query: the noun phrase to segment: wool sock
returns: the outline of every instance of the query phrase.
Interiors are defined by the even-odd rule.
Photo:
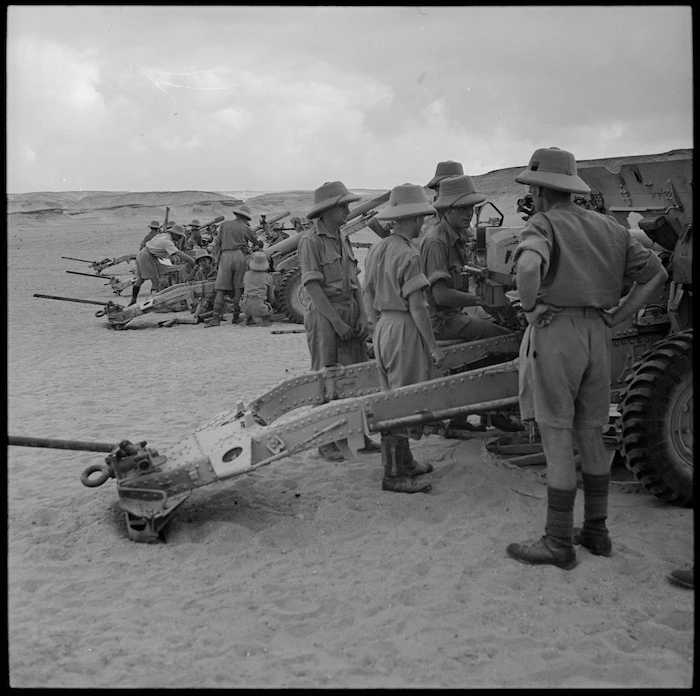
[[[545,530],[546,535],[551,538],[561,547],[573,547],[572,541],[574,517],[574,505],[576,493],[576,488],[569,490],[558,489],[547,486],[547,516]]]
[[[598,475],[582,473],[584,496],[584,521],[582,531],[588,536],[607,537],[608,531],[605,523],[607,518],[610,474]]]

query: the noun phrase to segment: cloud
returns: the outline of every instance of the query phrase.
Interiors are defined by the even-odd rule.
[[[472,174],[526,164],[534,147],[556,145],[572,150],[581,160],[692,146],[692,40],[690,7],[442,6],[298,6],[12,6],[8,7],[8,190],[62,189],[64,178],[85,189],[146,190],[175,188],[212,190],[314,188],[327,179],[340,179],[357,188],[388,188],[404,181],[427,182],[440,159],[460,160]]]

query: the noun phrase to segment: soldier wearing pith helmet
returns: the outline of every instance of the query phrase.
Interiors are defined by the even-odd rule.
[[[477,295],[469,291],[468,282],[462,273],[463,267],[469,263],[468,248],[472,238],[471,223],[473,216],[474,206],[485,201],[486,197],[478,191],[471,175],[445,177],[439,184],[439,194],[433,205],[438,212],[439,223],[421,238],[419,245],[425,271],[430,284],[427,294],[433,331],[438,340],[460,339],[466,342],[508,334],[509,330],[489,320],[473,315],[478,305]],[[491,415],[491,424],[503,430],[515,430],[523,427],[504,414],[499,413]],[[465,416],[452,419],[449,425],[452,429],[473,429]]]
[[[350,192],[340,180],[325,183],[314,191],[314,203],[307,216],[315,225],[301,234],[298,251],[302,275],[302,282],[310,301],[304,320],[312,370],[320,370],[333,365],[348,365],[366,361],[368,357],[366,342],[368,331],[367,322],[358,275],[357,263],[349,239],[341,234],[340,229],[349,219],[349,203],[359,201],[361,197]],[[320,448],[321,455],[331,461],[340,461],[345,457],[334,442]],[[379,446],[366,437],[364,451],[379,451]]]
[[[212,253],[218,266],[217,275],[215,286],[216,292],[212,317],[204,326],[207,328],[219,326],[226,294],[233,294],[233,307],[232,324],[237,325],[240,317],[240,301],[243,291],[243,278],[247,269],[247,257],[254,249],[262,247],[262,243],[255,235],[248,224],[252,217],[250,210],[246,205],[241,205],[231,209],[236,219],[232,220],[225,220],[220,224],[219,232],[212,245]]]
[[[371,247],[365,262],[364,300],[369,322],[374,326],[373,343],[380,385],[386,391],[428,380],[438,375],[436,371],[444,356],[433,335],[424,291],[430,284],[423,271],[420,255],[412,241],[418,237],[425,216],[435,213],[422,186],[411,184],[404,184],[391,190],[388,206],[376,216],[381,220],[393,221],[394,225],[390,234]],[[383,490],[411,493],[431,490],[431,483],[417,477],[432,472],[432,465],[416,462],[410,450],[408,430],[381,432],[382,461],[384,466]]]
[[[544,534],[538,541],[508,544],[506,551],[511,557],[526,564],[550,564],[570,571],[577,563],[574,544],[580,543],[594,555],[611,556],[613,543],[606,525],[611,459],[604,449],[602,429],[609,422],[611,328],[627,319],[659,293],[668,276],[656,254],[631,236],[630,231],[609,217],[575,204],[570,196],[589,194],[589,186],[580,178],[573,153],[554,147],[536,149],[527,167],[515,180],[530,187],[535,213],[526,224],[515,252],[518,293],[528,325],[522,340],[519,359],[520,408],[522,419],[537,422],[547,462],[547,510]],[[580,533],[574,534],[574,506],[577,488],[574,441],[580,455],[584,501],[583,525]],[[621,289],[632,282],[632,290],[621,300]]]

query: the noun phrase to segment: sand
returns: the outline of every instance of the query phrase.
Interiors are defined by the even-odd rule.
[[[103,462],[103,453],[8,447],[8,609],[9,685],[18,688],[419,688],[690,687],[693,681],[694,592],[670,585],[665,575],[693,563],[693,511],[666,504],[635,486],[612,487],[609,522],[615,555],[604,559],[581,549],[575,570],[521,565],[505,555],[506,544],[540,536],[544,524],[546,486],[540,474],[507,466],[486,452],[487,433],[465,441],[430,436],[412,443],[416,458],[434,463],[432,492],[413,496],[382,491],[379,453],[331,465],[311,450],[239,477],[196,489],[166,526],[166,544],[139,544],[128,539],[113,480],[98,488],[84,488],[79,475],[88,465]],[[162,218],[165,208],[142,201],[141,207],[8,215],[8,431],[12,435],[108,442],[144,440],[163,452],[221,411],[253,398],[282,380],[309,370],[305,335],[270,333],[299,327],[278,318],[270,327],[157,326],[168,315],[148,313],[120,332],[93,315],[98,306],[34,298],[33,293],[127,303],[99,280],[67,274],[66,270],[89,272],[88,264],[63,260],[62,255],[97,260],[136,251],[151,218]],[[253,215],[308,208],[309,191],[251,201]],[[179,222],[218,214],[217,203],[182,203],[171,193],[171,217]],[[503,190],[501,205],[519,195]],[[582,519],[581,493],[576,502],[577,523]],[[128,277],[128,264],[113,268]]]

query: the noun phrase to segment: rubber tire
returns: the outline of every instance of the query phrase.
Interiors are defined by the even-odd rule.
[[[669,503],[683,507],[693,507],[693,380],[692,357],[693,331],[689,330],[671,335],[659,342],[638,361],[627,380],[623,397],[620,404],[623,454],[628,468],[646,489],[657,497]]]
[[[299,265],[286,272],[281,281],[278,292],[278,304],[281,311],[292,323],[300,324],[304,324],[304,313],[309,304],[309,300],[301,281],[301,269]]]

